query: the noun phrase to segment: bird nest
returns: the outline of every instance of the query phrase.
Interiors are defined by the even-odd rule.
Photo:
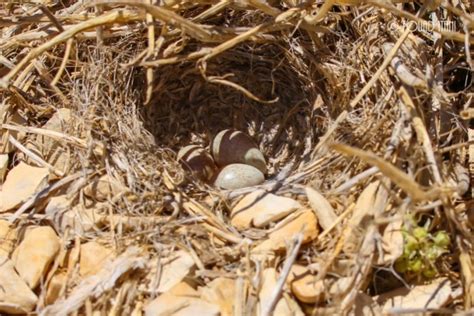
[[[17,308],[22,311],[36,310],[44,315],[103,312],[162,314],[198,307],[201,314],[249,315],[382,313],[394,310],[451,312],[472,309],[472,250],[473,209],[471,179],[474,170],[472,52],[474,26],[472,2],[466,1],[434,3],[367,1],[193,1],[164,0],[158,3],[125,1],[8,3],[1,6],[0,70],[1,118],[0,150],[7,161],[0,198],[16,194],[13,169],[28,165],[47,170],[48,178],[17,203],[0,208],[0,220],[7,220],[14,236],[5,256],[22,276],[16,253],[21,253],[31,227],[46,226],[53,228],[61,245],[42,270],[40,285],[30,286],[38,300]],[[267,160],[266,182],[255,187],[223,191],[195,177],[175,159],[178,151],[189,144],[207,147],[218,132],[232,127],[252,137]],[[99,263],[87,256],[91,242],[103,256]],[[171,310],[163,311],[163,302],[169,302]],[[184,296],[187,303],[174,303]]]

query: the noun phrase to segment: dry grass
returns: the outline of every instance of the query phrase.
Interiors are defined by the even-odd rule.
[[[306,265],[322,265],[317,278],[350,277],[352,286],[338,297],[330,297],[319,305],[303,304],[306,314],[345,313],[351,311],[359,290],[372,296],[401,285],[390,263],[380,261],[390,246],[381,244],[386,224],[412,215],[421,224],[429,222],[429,231],[448,230],[452,242],[449,254],[436,263],[440,275],[446,276],[464,292],[448,305],[449,311],[472,310],[472,225],[468,216],[473,197],[468,176],[474,174],[473,138],[468,139],[468,130],[474,128],[468,114],[474,97],[472,81],[474,30],[473,4],[469,1],[440,2],[336,1],[317,2],[281,1],[164,1],[160,6],[131,1],[63,1],[42,6],[37,3],[3,4],[0,8],[0,78],[3,108],[9,113],[19,112],[27,121],[25,144],[48,132],[40,128],[58,108],[70,108],[76,117],[63,134],[54,135],[71,153],[71,167],[67,174],[76,176],[29,207],[15,217],[18,226],[48,221],[41,210],[51,196],[66,193],[77,204],[93,203],[83,196],[83,186],[104,173],[113,176],[129,188],[126,193],[110,198],[102,210],[105,219],[98,228],[83,233],[64,228],[52,222],[67,245],[91,239],[107,243],[119,254],[131,248],[145,261],[179,247],[194,254],[198,267],[192,278],[199,285],[223,275],[240,280],[250,289],[239,304],[247,314],[255,311],[255,281],[262,266],[284,267],[286,253],[280,253],[275,260],[250,261],[249,250],[263,241],[267,229],[239,232],[230,225],[229,208],[247,189],[225,193],[191,178],[175,160],[175,154],[182,146],[193,143],[206,146],[219,130],[232,127],[245,131],[257,141],[269,162],[269,180],[261,187],[275,193],[293,197],[306,204],[305,185],[317,188],[330,202],[339,218],[336,226],[300,249],[293,261]],[[70,277],[64,296],[80,314],[96,310],[111,310],[126,315],[156,294],[138,286],[127,292],[132,284],[140,284],[147,273],[142,261],[121,257],[137,272],[115,277],[116,283],[95,292]],[[454,30],[438,29],[429,34],[403,27],[410,21],[430,23],[436,19],[452,23]],[[400,275],[408,285],[418,284],[421,278]],[[13,165],[26,154],[19,149],[11,155]],[[5,134],[17,128],[5,120],[1,132]],[[46,314],[62,309],[64,301],[42,311]],[[337,142],[352,146],[331,145]]]

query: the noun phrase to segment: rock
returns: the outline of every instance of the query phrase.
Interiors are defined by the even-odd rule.
[[[0,129],[0,154],[7,154],[12,152],[16,150],[16,148],[8,139],[8,135],[10,135],[16,139],[16,140],[21,141],[25,138],[26,134],[25,132],[19,132],[11,130],[4,129]],[[25,126],[27,122],[18,112],[12,114],[8,114],[8,111],[3,112],[4,108],[2,104],[0,104],[0,115],[6,113],[7,119],[2,121],[2,117],[0,117],[0,121],[9,124],[14,125]]]
[[[39,168],[30,166],[22,162],[21,162],[9,172],[0,192],[0,212],[4,212],[16,208],[46,186],[48,179],[49,171],[45,168]]]
[[[310,187],[306,187],[306,193],[311,207],[315,213],[319,223],[321,227],[325,230],[331,227],[336,220],[337,220],[337,216],[333,208],[323,195],[318,192]]]
[[[17,314],[24,314],[32,311],[36,304],[38,298],[37,297],[15,271],[13,263],[5,256],[0,256],[0,281],[1,279],[0,288],[0,313]]]
[[[258,315],[264,315],[264,311],[268,310],[268,305],[273,295],[272,295],[277,283],[277,271],[273,268],[268,268],[262,271],[261,288],[258,295],[259,301],[259,310]],[[291,310],[284,297],[280,297],[273,311],[272,315],[291,315],[293,314]]]
[[[383,315],[382,311],[379,305],[375,301],[372,297],[362,292],[358,292],[356,297],[354,301],[354,306],[353,311],[350,312],[349,316],[374,316]]]
[[[45,209],[45,214],[46,214],[48,218],[52,219],[57,215],[71,208],[71,201],[67,196],[66,194],[63,195],[55,196],[50,199]]]
[[[165,293],[156,298],[146,305],[144,309],[145,313],[145,316],[166,316],[170,315],[177,316],[216,316],[220,315],[219,308],[217,305],[211,304],[203,300],[194,297],[176,296],[171,294]]]
[[[100,202],[106,201],[109,197],[111,198],[117,195],[126,191],[127,189],[123,184],[116,179],[111,176],[107,175],[103,175],[103,176],[89,184],[84,188],[84,194],[89,197],[94,199]]]
[[[40,227],[34,227],[27,230],[24,238],[20,244],[15,250],[12,257],[15,267],[19,274],[33,290],[40,282],[40,281],[46,273],[51,263],[52,263],[60,249],[60,240],[52,228],[48,226],[42,226]]]
[[[81,276],[88,276],[93,275],[100,271],[107,262],[109,260],[113,257],[113,250],[106,247],[96,242],[91,241],[81,245],[80,252],[80,258],[79,265],[80,267],[79,272]]]
[[[4,220],[0,220],[0,257],[3,256],[8,257],[9,255],[12,251],[15,245],[16,239],[16,229],[11,227],[9,222],[8,222]]]
[[[262,183],[265,181],[264,174],[254,167],[249,165],[243,164],[232,164],[226,166],[220,170],[216,177],[214,181],[214,185],[219,188],[228,190],[237,189],[254,186]]]
[[[286,243],[292,240],[296,234],[303,231],[303,244],[310,242],[318,236],[317,220],[312,210],[306,209],[292,215],[283,220],[282,223],[277,224],[275,230],[270,233],[267,239],[251,251],[253,254],[264,253],[271,251],[281,251],[286,249]]]
[[[70,168],[70,154],[67,148],[61,144],[61,142],[51,137],[42,135],[37,135],[35,145],[43,159],[60,171],[66,173]],[[66,108],[59,108],[56,112],[42,127],[43,129],[63,133],[67,131],[67,126],[70,125],[73,118],[70,110]],[[52,180],[56,177],[52,174]]]
[[[45,298],[45,305],[49,305],[53,303],[58,299],[61,294],[61,290],[65,285],[67,281],[67,273],[63,271],[55,273],[49,282]]]
[[[233,309],[235,294],[235,280],[222,277],[220,277],[210,282],[204,287],[200,288],[201,298],[207,302],[215,304],[219,306],[220,310],[221,316],[233,316]]]
[[[185,281],[182,281],[171,288],[167,293],[175,296],[179,296],[192,297],[198,298],[200,297],[199,292],[194,289],[190,284]]]
[[[151,279],[150,289],[156,289],[160,293],[166,292],[182,281],[189,273],[195,264],[193,258],[185,251],[181,250],[174,253],[168,258],[161,259],[162,264],[160,276],[159,280],[155,278],[158,276],[156,269],[158,264],[157,260],[152,260],[150,263],[151,267],[151,271],[149,275]]]
[[[430,284],[416,286],[412,289],[402,288],[380,295],[376,300],[382,307],[383,314],[390,314],[405,310],[420,310],[433,309],[435,310],[441,308],[451,300],[452,296],[452,291],[450,281],[445,278],[434,279]]]
[[[317,275],[313,274],[305,267],[298,265],[294,265],[290,273],[292,274],[291,281],[289,281],[292,292],[299,301],[306,303],[311,303],[311,304],[324,302],[328,298],[335,298],[344,294],[350,287],[352,283],[352,278],[348,277],[337,278],[332,278],[328,277],[322,280],[317,280]]]
[[[9,158],[8,154],[0,154],[0,184],[2,184],[5,178],[7,171],[8,166]]]
[[[71,229],[78,235],[82,235],[87,232],[89,232],[102,227],[106,220],[107,215],[102,210],[104,205],[101,203],[97,203],[94,207],[88,208],[81,204],[76,205],[71,209],[54,213],[50,218],[54,223],[56,228],[59,232],[63,232],[67,229]]]
[[[318,303],[324,301],[326,288],[324,283],[324,279],[316,282],[316,275],[311,274],[309,270],[302,266],[292,266],[293,279],[291,282],[291,291],[299,301],[306,303]]]
[[[231,224],[238,229],[249,229],[252,225],[256,227],[263,227],[272,222],[277,221],[286,216],[295,210],[301,207],[300,203],[290,198],[282,197],[266,192],[263,190],[257,190],[245,196],[233,209],[231,215],[232,219]]]
[[[67,128],[67,127],[71,122],[73,118],[71,110],[66,108],[59,108],[53,115],[42,127],[43,129],[61,132],[64,132]],[[55,140],[45,136],[38,135],[37,140],[43,143],[53,143]]]

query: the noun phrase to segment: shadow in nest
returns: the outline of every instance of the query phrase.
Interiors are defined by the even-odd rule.
[[[290,162],[301,163],[302,157],[311,151],[326,124],[325,117],[321,112],[315,111],[313,105],[321,88],[317,86],[320,77],[314,65],[303,63],[304,59],[278,45],[253,45],[245,44],[225,52],[208,62],[206,75],[219,77],[239,85],[249,91],[261,100],[270,101],[265,103],[253,100],[242,92],[232,87],[207,81],[201,74],[196,65],[189,62],[161,67],[155,72],[155,78],[153,98],[149,105],[142,108],[145,126],[154,136],[157,146],[161,148],[169,148],[177,152],[181,147],[191,144],[196,144],[207,147],[218,132],[223,129],[232,128],[243,131],[253,137],[266,157],[270,176],[276,174],[279,169]]]

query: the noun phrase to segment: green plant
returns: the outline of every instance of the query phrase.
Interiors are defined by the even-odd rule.
[[[403,229],[402,234],[403,234],[404,244],[403,254],[396,260],[394,267],[398,272],[413,276],[429,278],[433,278],[437,275],[436,262],[441,255],[447,252],[450,244],[450,239],[447,232],[440,230],[433,234],[430,233],[427,228],[416,225],[413,229]]]

